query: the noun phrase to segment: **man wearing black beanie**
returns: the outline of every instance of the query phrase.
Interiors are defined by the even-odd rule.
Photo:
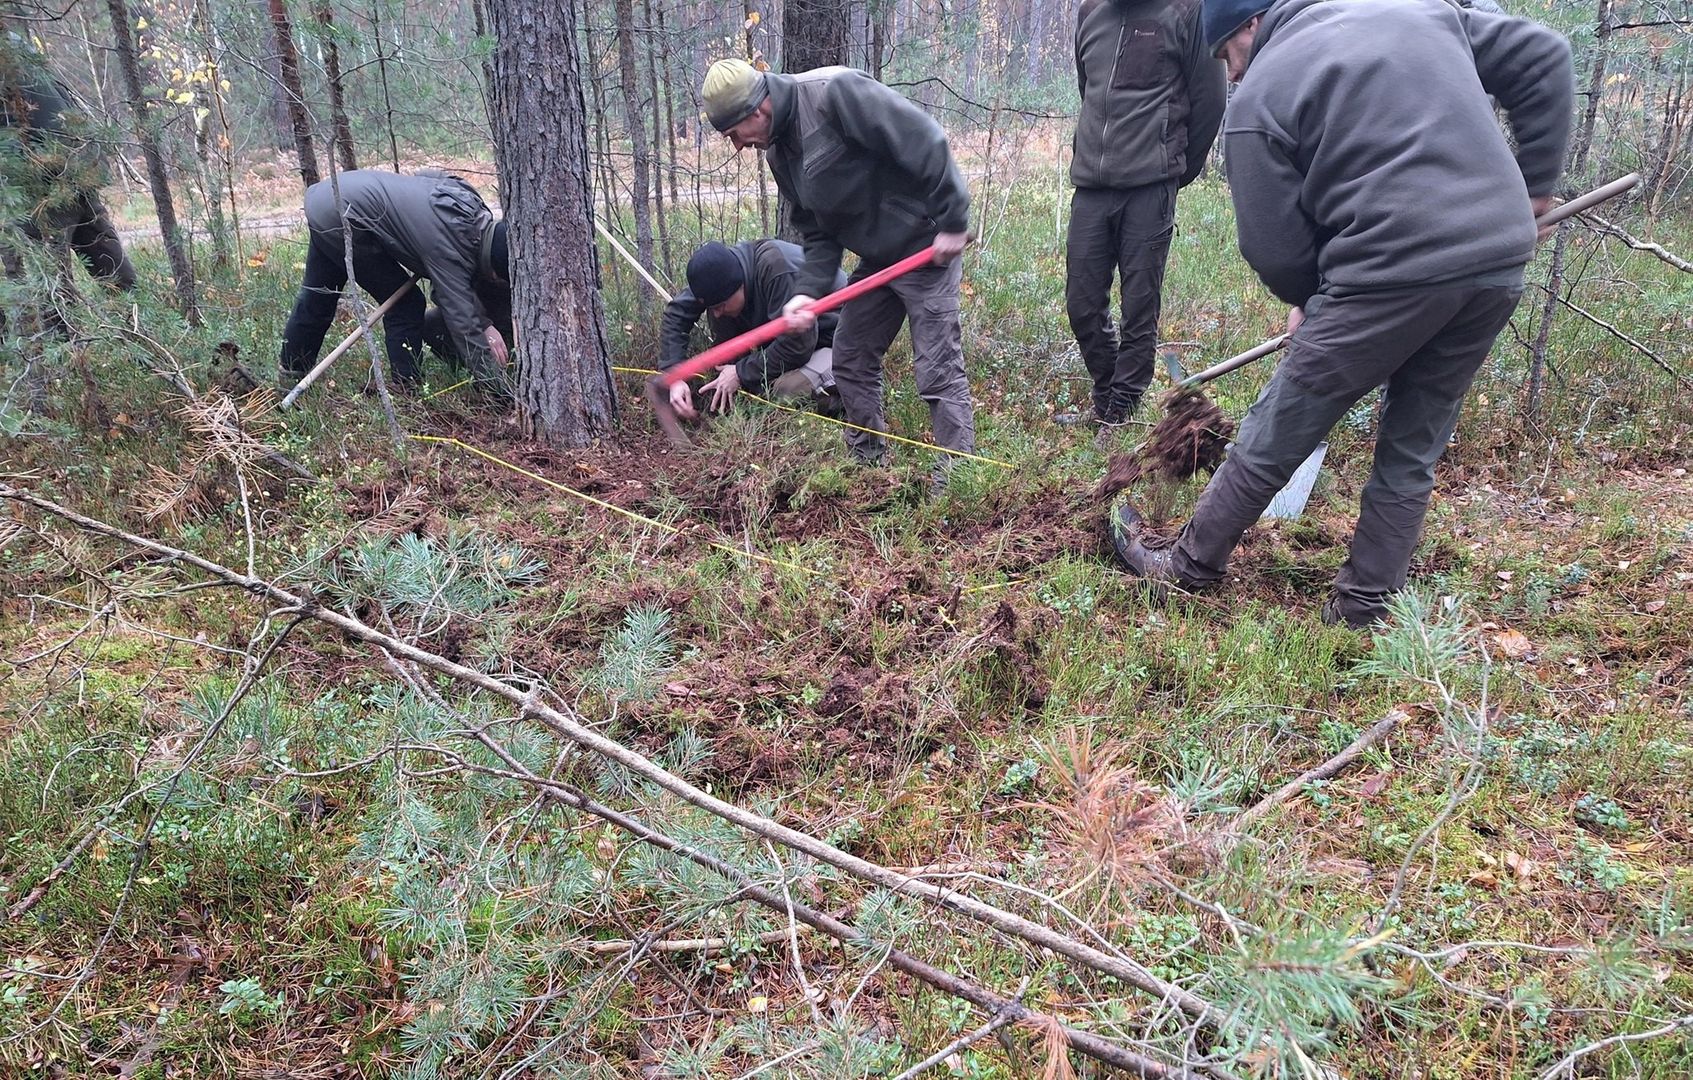
[[[1435,468],[1455,427],[1465,393],[1519,300],[1538,237],[1534,219],[1548,207],[1563,164],[1574,100],[1570,48],[1560,35],[1534,22],[1435,0],[1202,0],[1207,46],[1239,86],[1224,119],[1223,142],[1241,252],[1271,292],[1290,306],[1288,351],[1241,425],[1234,447],[1207,487],[1174,548],[1150,550],[1139,541],[1139,516],[1126,507],[1113,522],[1113,547],[1132,573],[1191,589],[1218,583],[1240,538],[1328,431],[1365,393],[1386,386],[1373,460],[1349,554],[1323,612],[1325,621],[1363,628],[1386,616],[1388,596],[1404,586],[1432,495]],[[1494,100],[1508,116],[1514,147],[1496,122]]]
[[[686,271],[688,285],[665,306],[661,330],[659,367],[669,369],[689,356],[691,332],[703,314],[707,318],[713,343],[723,342],[782,316],[783,308],[794,294],[794,280],[805,259],[800,246],[771,238],[739,242],[732,247],[716,241],[705,243],[690,258]],[[737,389],[783,398],[814,401],[823,413],[838,411],[832,368],[832,344],[839,315],[831,311],[818,318],[809,330],[781,335],[764,348],[718,370],[717,376],[701,388],[716,411],[726,411]],[[670,389],[671,403],[679,415],[690,419],[698,415],[689,384],[680,382]],[[844,287],[846,276],[837,269],[833,288]]]

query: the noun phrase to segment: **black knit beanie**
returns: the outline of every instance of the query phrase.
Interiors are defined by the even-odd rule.
[[[740,259],[731,247],[713,240],[699,248],[689,260],[686,271],[689,289],[698,301],[708,307],[722,303],[744,284],[745,276]]]

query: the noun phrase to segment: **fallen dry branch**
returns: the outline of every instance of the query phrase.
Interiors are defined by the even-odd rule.
[[[1298,795],[1308,784],[1336,776],[1360,757],[1364,752],[1382,741],[1406,716],[1401,710],[1394,709],[1332,758],[1303,773],[1231,820],[1223,831],[1230,833],[1237,832],[1260,819],[1278,806]]]
[[[929,1069],[944,1063],[952,1055],[968,1047],[1016,1021],[1015,1017],[1005,1010],[1000,1010],[984,1025],[959,1037],[936,1052],[898,1075],[894,1080],[912,1080]],[[1025,978],[1010,1000],[1019,1004],[1030,979]]]
[[[1693,264],[1672,253],[1657,243],[1640,240],[1622,228],[1604,218],[1591,213],[1583,213],[1582,218],[1590,222],[1601,235],[1609,235],[1619,240],[1629,248],[1649,253],[1671,266],[1683,272],[1693,273]]]
[[[336,629],[346,636],[505,699],[519,710],[519,716],[538,721],[560,737],[616,763],[671,794],[754,835],[768,839],[864,881],[975,920],[1013,938],[1044,948],[1082,967],[1117,979],[1184,1013],[1205,1030],[1216,1032],[1226,1027],[1227,1017],[1204,999],[1162,979],[1128,958],[1111,955],[1028,919],[943,886],[916,880],[848,853],[814,837],[717,798],[674,775],[643,756],[591,729],[580,719],[541,701],[538,690],[519,690],[490,675],[413,646],[359,620],[321,606],[312,595],[289,592],[263,578],[243,574],[203,558],[88,517],[25,490],[0,483],[0,498],[27,505],[93,532],[182,563],[258,597],[267,598]],[[1005,1000],[978,986],[907,957],[907,966],[894,965],[935,986],[988,1008],[1004,1008]],[[1074,1047],[1094,1057],[1094,1050],[1137,1059],[1135,1069],[1148,1076],[1172,1075],[1167,1068],[1102,1039],[1079,1032]],[[857,940],[857,931],[821,913],[795,905],[795,918],[834,936]],[[779,894],[764,890],[762,895],[784,912],[788,902]],[[588,810],[586,796],[574,803]]]

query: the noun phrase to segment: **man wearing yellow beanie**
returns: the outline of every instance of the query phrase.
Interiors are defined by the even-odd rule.
[[[739,148],[764,149],[780,192],[792,206],[792,220],[803,241],[804,261],[795,279],[795,295],[784,308],[791,332],[805,332],[814,321],[807,306],[830,289],[845,250],[860,255],[855,281],[931,245],[935,261],[843,306],[834,340],[833,369],[846,420],[861,427],[883,432],[882,360],[902,324],[909,320],[918,393],[929,407],[934,439],[941,447],[966,452],[974,450],[973,408],[964,368],[959,317],[960,255],[966,243],[969,194],[940,125],[906,98],[859,71],[833,66],[795,75],[760,72],[744,60],[722,60],[710,67],[701,92],[708,119]],[[886,445],[880,436],[848,429],[847,445],[861,463],[881,463]],[[935,483],[943,485],[950,458],[936,464]]]

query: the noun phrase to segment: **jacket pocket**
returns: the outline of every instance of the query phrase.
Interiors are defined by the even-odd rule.
[[[1169,84],[1174,74],[1166,58],[1163,39],[1165,33],[1158,20],[1137,19],[1125,21],[1113,71],[1112,85],[1114,89],[1154,89]]]

